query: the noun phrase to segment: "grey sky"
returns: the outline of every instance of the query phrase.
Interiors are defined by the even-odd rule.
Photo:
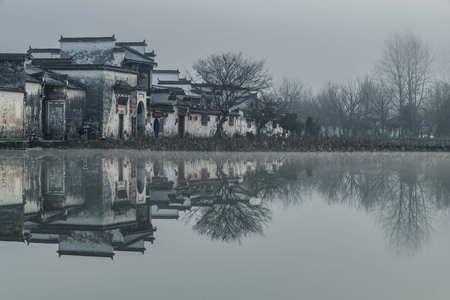
[[[375,61],[380,57],[384,40],[394,32],[412,31],[439,53],[450,53],[450,0],[286,0],[163,0],[130,0],[126,1],[108,0],[82,0],[72,1],[50,0],[0,0],[0,52],[24,52],[30,47],[58,47],[59,36],[110,36],[114,33],[119,41],[147,40],[149,50],[154,48],[159,68],[188,70],[194,60],[212,53],[228,51],[242,51],[245,57],[266,58],[267,65],[276,79],[284,76],[301,79],[316,89],[331,81],[343,82],[370,72]]]

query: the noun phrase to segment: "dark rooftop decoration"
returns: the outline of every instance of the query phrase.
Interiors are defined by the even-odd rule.
[[[145,41],[144,39],[142,42],[119,42],[115,43],[118,45],[129,46],[147,46],[146,42]]]
[[[102,42],[106,42],[111,41],[109,42],[114,42],[116,41],[114,33],[111,37],[64,37],[61,35],[59,42]]]

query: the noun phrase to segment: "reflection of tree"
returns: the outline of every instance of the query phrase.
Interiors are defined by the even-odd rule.
[[[200,206],[193,209],[187,216],[187,220],[195,219],[195,224],[192,228],[200,234],[208,236],[212,240],[219,240],[227,242],[237,241],[241,242],[242,238],[258,235],[262,236],[265,227],[271,219],[271,211],[260,203],[256,204],[252,204],[250,200],[254,195],[252,192],[240,187],[235,183],[223,172],[223,166],[221,162],[217,162],[217,167],[220,184],[215,190],[208,194],[204,193],[200,199],[196,200],[192,200],[194,206],[201,203],[207,203],[207,206]]]
[[[331,203],[347,204],[361,208],[376,214],[378,222],[383,229],[390,246],[396,253],[412,253],[418,250],[429,238],[431,230],[431,218],[434,212],[433,198],[427,185],[430,181],[429,176],[425,176],[421,166],[416,162],[408,164],[405,162],[389,160],[385,161],[365,161],[363,168],[360,161],[350,162],[350,161],[321,170],[321,175],[316,188],[326,196]]]
[[[199,215],[193,228],[199,234],[208,236],[212,240],[219,240],[227,242],[236,241],[240,242],[242,238],[248,237],[254,235],[263,235],[263,230],[266,224],[271,218],[269,209],[259,205],[252,205],[247,202],[241,202],[225,201],[229,203],[215,204],[209,207],[200,207],[194,210]]]
[[[330,203],[335,203],[346,204],[352,206],[361,207],[367,209],[369,208],[380,199],[381,195],[378,191],[386,189],[387,184],[383,168],[378,168],[374,166],[366,168],[360,168],[360,164],[348,161],[344,164],[336,166],[331,166],[331,168],[324,168],[319,174],[316,184],[316,189],[326,197]]]
[[[388,193],[384,193],[384,198],[378,204],[376,209],[379,221],[386,234],[389,245],[393,248],[396,253],[402,254],[413,253],[421,248],[422,244],[428,241],[432,229],[430,222],[434,213],[433,205],[433,201],[425,187],[426,180],[423,176],[423,173],[418,173],[418,170],[409,165],[408,169],[401,168],[396,172],[390,173],[389,180],[391,187]]]
[[[263,202],[271,202],[275,200],[280,200],[285,206],[297,204],[302,202],[305,191],[302,191],[302,184],[297,181],[299,175],[304,168],[303,166],[297,163],[286,163],[279,166],[275,166],[269,165],[263,162],[257,162],[255,170],[244,175],[242,186],[244,186],[255,195]]]

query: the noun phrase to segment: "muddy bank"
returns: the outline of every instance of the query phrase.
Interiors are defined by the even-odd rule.
[[[332,138],[314,139],[292,138],[258,137],[238,137],[217,139],[211,138],[183,138],[185,139],[161,137],[157,139],[152,138],[136,139],[132,139],[127,141],[106,139],[96,140],[85,140],[85,139],[62,141],[41,141],[19,142],[0,142],[0,148],[13,149],[20,149],[37,147],[48,148],[58,148],[77,149],[81,148],[102,149],[146,149],[156,151],[226,151],[246,152],[263,151],[296,152],[346,152],[357,151],[361,152],[370,151],[449,151],[450,147],[450,140],[444,139],[390,139],[368,138]]]

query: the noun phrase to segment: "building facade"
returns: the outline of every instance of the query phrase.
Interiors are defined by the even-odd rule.
[[[119,42],[113,35],[105,37],[60,37],[60,48],[29,48],[25,54],[0,54],[0,103],[4,109],[0,117],[0,139],[27,139],[40,138],[52,140],[74,139],[85,133],[94,133],[96,137],[127,140],[133,138],[167,136],[179,136],[210,137],[214,135],[221,113],[214,101],[211,90],[186,78],[181,78],[179,70],[157,70],[154,52],[147,52],[145,40],[140,42]],[[239,107],[231,111],[223,128],[226,136],[243,135],[256,132],[255,121],[245,116]],[[281,128],[267,127],[265,134],[282,135]]]

